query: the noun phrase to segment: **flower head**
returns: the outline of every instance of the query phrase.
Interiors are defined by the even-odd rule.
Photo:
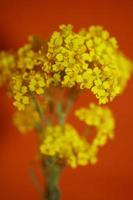
[[[89,142],[85,136],[80,136],[76,129],[69,124],[60,125],[52,126],[47,126],[45,130],[43,142],[40,147],[40,149],[41,153],[45,156],[55,157],[60,161],[67,165],[71,166],[73,168],[77,167],[79,165],[86,165],[90,163],[94,165],[97,160],[97,154],[100,146],[102,146],[106,143],[108,138],[112,139],[114,134],[113,135],[114,129],[114,120],[110,110],[93,104],[91,104],[90,108],[82,108],[76,111],[76,116],[81,120],[86,122],[86,123],[89,127],[94,126],[96,129],[96,135],[91,143]]]
[[[25,110],[18,111],[18,110],[14,113],[13,118],[14,125],[17,127],[20,132],[20,133],[24,134],[31,131],[35,129],[35,128],[40,122],[40,118],[38,112],[36,111],[34,106],[32,105],[34,104],[31,104],[25,108]]]
[[[0,86],[4,84],[5,82],[10,80],[11,78],[11,73],[14,68],[15,64],[15,59],[13,55],[9,53],[3,51],[1,52],[0,53]]]
[[[51,87],[64,87],[69,88],[74,87],[82,90],[87,89],[93,93],[99,101],[99,103],[103,104],[113,100],[116,96],[122,92],[130,77],[132,70],[132,63],[121,53],[119,51],[116,39],[110,36],[109,33],[100,26],[92,26],[88,29],[84,29],[78,32],[74,32],[72,25],[61,25],[58,31],[53,32],[49,40],[45,41],[36,37],[30,37],[28,43],[22,47],[18,49],[16,53],[12,55],[2,52],[0,55],[0,69],[2,75],[0,78],[3,83],[10,74],[12,92],[14,99],[14,105],[18,107],[21,110],[25,108],[30,102],[30,94],[41,95],[45,93],[45,89]],[[25,88],[23,93],[21,88]],[[16,90],[16,85],[19,86]]]
[[[100,106],[94,104],[90,104],[89,108],[81,108],[76,111],[76,115],[80,120],[85,122],[89,127],[95,127],[96,129],[96,136],[93,141],[92,143],[92,147],[94,145],[95,147],[102,146],[106,143],[108,138],[112,139],[114,135],[114,130],[115,124],[114,119],[112,113],[109,108],[103,108]]]
[[[88,164],[89,158],[89,145],[85,139],[85,138],[80,137],[75,129],[69,124],[65,124],[61,126],[59,125],[46,127],[45,131],[44,138],[42,145],[40,146],[40,150],[43,155],[48,156],[59,158],[57,159],[62,162],[66,165],[70,166],[73,168],[74,168],[79,165],[84,165]]]
[[[60,84],[64,87],[73,87],[78,85],[81,90],[85,88],[91,90],[99,100],[99,103],[106,104],[109,100],[113,100],[115,96],[121,93],[130,76],[132,69],[132,63],[127,59],[119,52],[117,42],[115,38],[110,36],[108,32],[99,26],[93,26],[86,30],[81,31],[78,33],[74,32],[71,25],[60,25],[60,32],[54,32],[51,37],[48,43],[48,48],[46,56],[47,58],[43,69],[49,69],[53,74],[57,73],[60,78],[58,80],[59,86]]]

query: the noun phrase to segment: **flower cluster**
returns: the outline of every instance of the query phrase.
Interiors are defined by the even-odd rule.
[[[110,110],[106,108],[106,109],[103,108],[99,106],[92,104],[91,104],[89,109],[82,108],[76,111],[76,116],[81,120],[86,121],[87,125],[96,127],[96,135],[93,140],[90,144],[85,137],[83,137],[79,136],[78,132],[69,124],[60,125],[52,126],[47,126],[45,130],[43,142],[40,148],[41,153],[45,155],[46,156],[54,156],[60,160],[63,160],[66,165],[68,165],[74,168],[75,167],[79,165],[86,165],[89,163],[94,164],[97,160],[97,156],[98,148],[99,146],[103,146],[106,142],[108,138],[113,138],[114,124],[114,120]]]
[[[74,168],[78,165],[86,165],[88,164],[89,156],[89,145],[85,139],[80,137],[75,129],[69,124],[63,124],[65,125],[48,126],[46,127],[45,132],[44,139],[42,144],[40,147],[40,152],[46,156],[50,156],[52,157],[54,156],[67,165],[72,166],[70,167]]]
[[[44,94],[45,89],[48,85],[48,81],[46,79],[45,75],[43,75],[39,72],[31,71],[32,72],[21,74],[15,74],[13,75],[11,84],[12,86],[12,91],[14,98],[14,105],[20,110],[24,110],[27,104],[28,105],[30,103],[31,99],[31,94],[34,94],[32,93],[39,95]]]
[[[14,68],[15,64],[15,59],[13,55],[9,53],[3,51],[1,52],[0,53],[0,86],[4,84],[6,81],[10,80],[11,72]]]
[[[10,76],[12,93],[14,98],[14,104],[19,110],[23,110],[30,101],[30,94],[41,95],[45,93],[45,89],[51,86],[67,87],[68,88],[75,87],[79,89],[87,89],[93,92],[99,100],[99,103],[106,103],[110,100],[113,100],[116,95],[122,92],[130,76],[132,70],[131,63],[124,55],[119,52],[116,40],[114,37],[110,37],[109,33],[100,26],[92,26],[88,29],[84,29],[76,33],[73,30],[72,25],[61,25],[59,31],[55,31],[47,42],[36,37],[30,37],[28,43],[22,47],[18,49],[16,53],[12,55],[7,53],[2,52],[0,55],[0,70],[1,74],[0,81],[1,83],[6,80],[8,76]],[[13,68],[15,70],[9,70]]]
[[[20,110],[24,110],[26,106],[30,103],[31,99],[31,93],[33,93],[39,95],[44,94],[45,88],[49,87],[50,81],[49,75],[42,71],[42,64],[43,56],[39,55],[44,51],[44,47],[43,42],[35,45],[36,39],[31,37],[29,39],[29,43],[25,45],[19,49],[18,50],[16,54],[16,62],[15,71],[12,75],[11,84],[11,88],[14,99],[14,105]],[[38,47],[35,46],[38,45]]]
[[[48,43],[48,48],[46,56],[47,58],[44,64],[44,71],[47,70],[53,73],[56,77],[56,81],[64,87],[72,87],[78,85],[82,89],[86,88],[91,90],[96,96],[99,100],[99,103],[106,103],[110,100],[114,100],[112,99],[123,90],[123,87],[129,78],[131,73],[131,62],[129,61],[118,51],[116,39],[114,37],[110,37],[108,32],[99,26],[92,26],[87,30],[83,30],[78,33],[74,32],[71,25],[66,26],[61,24],[59,32],[54,32],[50,39]],[[122,59],[122,62],[118,61]],[[120,83],[123,82],[124,84]]]
[[[96,128],[96,136],[94,140],[93,141],[92,146],[94,145],[95,147],[102,146],[105,144],[108,138],[113,138],[114,134],[114,129],[115,125],[113,116],[109,108],[103,108],[99,106],[91,103],[89,108],[81,108],[75,112],[76,115],[80,120],[85,122],[88,126],[91,126]]]
[[[20,133],[25,134],[28,132],[29,132],[35,129],[38,125],[39,123],[40,125],[40,118],[38,113],[35,109],[35,107],[31,104],[25,108],[25,110],[18,111],[18,110],[14,113],[13,118],[13,122],[16,127],[17,127],[20,132]]]

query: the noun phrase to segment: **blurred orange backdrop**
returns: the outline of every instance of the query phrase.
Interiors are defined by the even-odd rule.
[[[73,24],[76,30],[79,28],[97,24],[102,25],[110,31],[118,40],[120,48],[124,51],[127,56],[133,59],[133,0],[112,0],[108,1],[102,0],[52,0],[22,0],[0,0],[0,50],[15,49],[26,42],[27,36],[33,34],[46,38],[50,35],[52,31],[56,30],[60,24],[65,23],[65,24],[69,23]],[[69,169],[69,168],[64,171],[61,182],[62,192],[62,200],[116,200],[129,200],[133,199],[133,121],[133,108],[132,104],[133,100],[133,95],[132,91],[133,83],[133,78],[129,83],[124,93],[116,99],[110,105],[116,118],[116,123],[117,123],[115,140],[108,143],[99,153],[99,160],[98,165],[79,168],[75,170]],[[0,200],[32,200],[40,200],[39,196],[31,182],[30,178],[28,174],[29,168],[29,163],[33,160],[36,153],[36,137],[32,134],[25,136],[20,135],[11,123],[12,108],[10,100],[6,97],[5,88],[1,88],[0,91]],[[76,106],[85,105],[93,98],[86,94],[78,101]],[[76,120],[72,117],[69,118],[76,126]]]

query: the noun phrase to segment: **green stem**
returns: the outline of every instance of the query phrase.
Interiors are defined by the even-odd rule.
[[[32,99],[35,106],[36,110],[38,113],[40,117],[40,119],[45,121],[44,113],[43,112],[34,94],[31,94]]]
[[[59,181],[60,176],[61,168],[58,164],[56,164],[54,159],[52,158],[47,158],[43,164],[43,169],[46,182],[45,192],[44,193],[44,197],[42,197],[46,200],[59,200],[60,198]]]
[[[58,122],[61,126],[64,122],[64,114],[62,110],[62,102],[59,100],[57,103],[56,107],[56,111],[58,118]]]
[[[43,194],[43,199],[46,200],[59,200],[60,198],[59,182],[61,170],[62,170],[62,166],[61,165],[57,163],[56,158],[51,158],[45,158],[45,161],[43,158],[42,166],[43,174],[46,181],[46,185],[45,190]],[[44,113],[39,103],[34,94],[32,94],[32,99],[35,107],[40,117],[40,123],[35,125],[36,130],[41,134],[44,133],[44,128],[43,123],[45,123],[47,125],[49,121],[48,120],[44,115]],[[66,117],[70,110],[72,106],[73,102],[73,95],[71,95],[70,99],[69,99],[67,108],[65,112],[63,112],[62,101],[61,101],[62,99],[59,100],[57,104],[56,110],[59,122],[60,125],[64,124]]]
[[[29,174],[34,185],[37,191],[40,195],[41,197],[42,195],[41,185],[35,172],[33,168],[31,167],[30,166]]]

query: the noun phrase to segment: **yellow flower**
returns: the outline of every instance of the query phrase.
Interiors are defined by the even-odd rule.
[[[83,165],[83,166],[88,164],[90,158],[89,149],[89,145],[85,139],[78,135],[77,131],[69,124],[65,124],[61,126],[60,125],[52,126],[47,126],[45,130],[43,142],[40,147],[40,151],[43,155],[48,156],[54,156],[56,157],[66,165],[70,166],[73,168],[77,167],[79,165]]]
[[[111,112],[108,108],[103,108],[94,104],[90,104],[90,107],[88,108],[82,108],[77,110],[75,114],[80,120],[85,122],[88,126],[92,126],[96,128],[96,136],[93,141],[92,143],[92,147],[94,145],[95,147],[102,146],[106,143],[107,139],[110,138],[112,139],[114,135],[114,129],[115,125],[113,116]]]
[[[37,112],[32,104],[28,105],[25,109],[25,110],[20,111],[16,111],[14,114],[13,119],[14,124],[18,129],[21,132],[19,133],[26,134],[28,132],[29,132],[35,129],[35,127],[39,122],[40,124],[40,120],[38,112]]]
[[[115,38],[110,36],[109,33],[100,26],[91,26],[90,28],[74,33],[72,25],[68,25],[62,25],[59,27],[59,31],[55,31],[47,42],[35,37],[30,37],[29,42],[18,50],[16,54],[12,55],[5,53],[0,53],[0,72],[2,71],[0,78],[1,83],[8,79],[12,81],[12,93],[15,100],[13,104],[20,109],[24,109],[26,105],[30,103],[30,94],[33,93],[37,95],[41,95],[45,93],[45,89],[47,88],[56,86],[69,88],[73,87],[81,89],[87,89],[93,93],[101,104],[104,104],[112,100],[123,91],[131,75],[132,69],[132,63],[123,54],[119,52],[117,42]],[[27,91],[24,95],[21,89],[15,89],[15,84],[23,86],[27,88]]]
[[[92,104],[91,103],[90,108],[82,108],[76,111],[76,115],[80,120],[85,121],[88,126],[90,127],[92,126],[96,128],[96,135],[93,140],[90,144],[85,137],[81,137],[78,133],[76,129],[75,129],[69,124],[60,125],[52,126],[47,126],[45,129],[43,142],[40,147],[40,152],[46,156],[48,156],[55,157],[62,161],[65,165],[69,165],[73,168],[77,167],[79,165],[95,164],[97,160],[97,154],[100,146],[102,146],[106,143],[108,138],[112,139],[114,135],[114,120],[111,111],[107,108],[103,108],[99,106]]]
[[[44,55],[44,50],[45,46],[43,40],[41,43],[39,39],[33,37],[31,38],[30,36],[29,42],[18,50],[15,57],[16,59],[16,63],[11,79],[11,90],[14,98],[14,102],[13,104],[20,110],[24,110],[26,106],[26,105],[30,104],[31,100],[31,94],[34,93],[34,95],[40,95],[44,94],[46,86],[48,88],[52,81],[52,79],[50,75],[46,73],[42,70],[45,54]],[[23,88],[27,89],[24,92]]]
[[[48,48],[46,56],[46,61],[44,64],[44,71],[49,68],[49,72],[52,71],[54,81],[54,73],[58,73],[61,78],[58,84],[68,88],[76,86],[78,84],[82,90],[86,88],[91,90],[95,96],[99,99],[99,103],[103,103],[104,104],[111,100],[116,96],[122,92],[127,82],[130,77],[132,69],[132,63],[127,59],[119,52],[116,39],[114,37],[110,37],[109,33],[100,26],[92,26],[87,30],[81,31],[77,33],[74,32],[71,25],[61,25],[59,32],[54,32],[51,37],[48,43]]]
[[[29,104],[29,100],[30,98],[28,94],[28,90],[27,86],[23,84],[23,80],[21,76],[22,75],[15,75],[17,76],[13,76],[12,81],[12,90],[14,97],[14,104],[13,102],[14,106],[15,106],[20,110],[24,110],[25,106],[25,105]]]
[[[0,53],[0,86],[4,84],[5,82],[10,80],[12,71],[15,65],[15,60],[14,55],[11,54],[3,51],[1,52]]]
[[[42,75],[38,73],[34,74],[36,73],[30,75],[29,87],[29,90],[32,92],[36,92],[38,94],[43,94],[46,86],[46,83],[44,77],[40,76]]]
[[[36,63],[36,53],[33,51],[32,46],[31,44],[28,44],[24,46],[19,49],[18,48],[17,57],[18,57],[17,62],[17,67],[23,70],[28,69],[30,70],[33,69]]]

